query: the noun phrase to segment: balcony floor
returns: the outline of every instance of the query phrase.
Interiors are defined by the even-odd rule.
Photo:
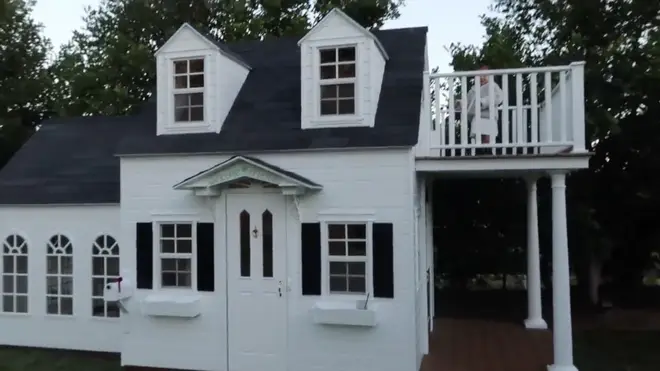
[[[424,357],[422,364],[421,371],[545,371],[547,366],[552,363],[552,335],[551,331],[526,330],[521,323],[501,322],[492,320],[476,319],[436,318],[434,325],[434,332],[430,335],[429,354]]]

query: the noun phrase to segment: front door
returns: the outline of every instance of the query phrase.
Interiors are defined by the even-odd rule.
[[[229,371],[286,371],[286,242],[285,238],[286,226],[285,200],[282,194],[256,193],[229,193],[227,197],[226,221],[227,231],[228,326]]]

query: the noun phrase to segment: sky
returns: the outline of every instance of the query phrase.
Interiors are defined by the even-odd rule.
[[[406,6],[402,9],[400,18],[386,23],[384,28],[393,28],[427,26],[429,29],[428,36],[430,66],[440,66],[440,72],[446,72],[450,71],[449,63],[451,58],[445,48],[454,41],[469,44],[482,43],[484,32],[479,20],[479,15],[488,12],[487,8],[492,0],[407,0]],[[59,47],[70,39],[73,31],[80,28],[83,24],[84,6],[96,7],[101,0],[38,0],[33,15],[36,20],[44,25],[46,36],[50,38],[55,47]]]

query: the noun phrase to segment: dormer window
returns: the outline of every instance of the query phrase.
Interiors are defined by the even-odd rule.
[[[355,99],[356,85],[356,46],[342,47],[324,48],[319,50],[320,64],[320,116],[354,115],[356,112],[356,103]]]
[[[196,58],[192,59],[178,60],[173,61],[174,66],[174,116],[175,122],[197,122],[204,121],[204,88],[205,84],[204,65],[204,58]]]

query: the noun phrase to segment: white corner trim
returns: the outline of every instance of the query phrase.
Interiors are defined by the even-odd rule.
[[[376,220],[376,214],[375,210],[365,209],[327,209],[317,212],[318,220],[324,222],[367,222],[371,221],[372,222]]]
[[[194,211],[153,211],[151,214],[152,221],[159,222],[196,222],[200,221],[200,216],[198,212]]]

